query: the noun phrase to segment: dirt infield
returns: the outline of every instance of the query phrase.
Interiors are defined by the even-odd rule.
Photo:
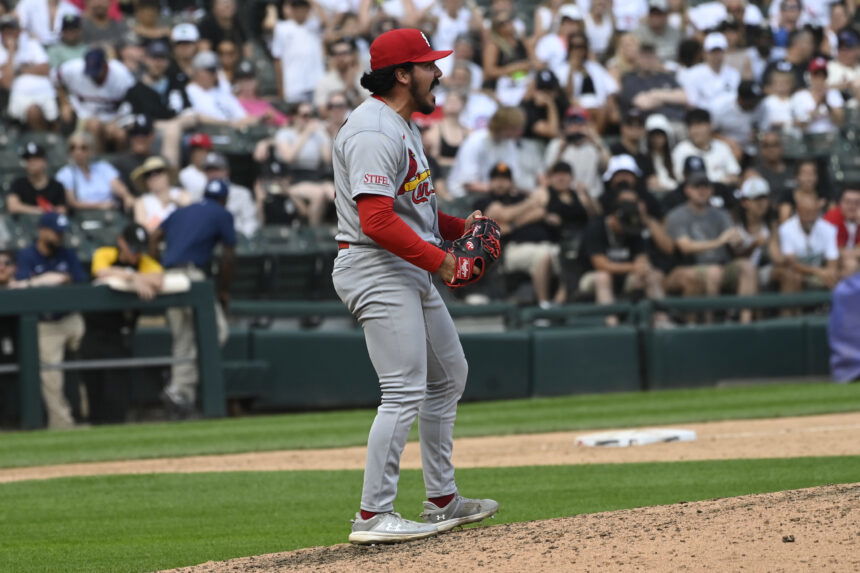
[[[694,442],[659,444],[628,448],[589,448],[575,446],[576,438],[588,431],[459,439],[455,443],[454,460],[459,468],[608,463],[725,459],[860,455],[860,413],[757,420],[727,421],[673,426],[696,430],[699,438]],[[61,477],[116,474],[183,473],[233,471],[261,471],[363,469],[365,451],[363,447],[339,449],[285,451],[108,462],[69,464],[0,470],[0,483]],[[419,445],[410,442],[404,452],[402,468],[420,468]]]
[[[860,568],[860,483],[628,510],[456,531],[429,540],[394,546],[355,547],[344,544],[209,563],[177,570],[173,573],[284,572],[358,572],[377,571],[422,573],[435,570],[497,572],[618,571],[754,571],[787,572],[806,571],[857,572]]]

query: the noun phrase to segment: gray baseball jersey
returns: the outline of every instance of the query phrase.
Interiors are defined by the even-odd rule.
[[[337,241],[376,246],[375,242],[362,232],[355,198],[363,193],[394,197],[394,211],[424,240],[436,245],[442,244],[439,232],[436,196],[420,133],[413,122],[408,123],[388,105],[374,98],[368,98],[352,112],[335,139],[333,158],[334,181],[336,194],[335,202],[338,218]]]

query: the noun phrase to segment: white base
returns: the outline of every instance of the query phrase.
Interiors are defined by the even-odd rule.
[[[696,432],[692,430],[676,429],[636,429],[590,434],[578,437],[575,443],[580,446],[597,447],[625,447],[658,443],[696,441]]]

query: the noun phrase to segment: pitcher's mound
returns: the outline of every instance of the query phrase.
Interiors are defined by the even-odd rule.
[[[860,572],[860,483],[713,500],[585,515],[534,522],[508,524],[455,531],[426,540],[401,545],[358,547],[346,544],[216,562],[175,570],[182,573],[263,572],[356,572],[379,571],[404,572],[451,571],[509,572],[710,570],[715,571],[779,571],[824,570],[832,572]]]

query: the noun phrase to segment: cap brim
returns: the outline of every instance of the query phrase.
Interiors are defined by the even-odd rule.
[[[452,54],[454,50],[434,50],[427,53],[421,56],[409,60],[410,63],[422,63],[436,61],[444,58]]]

